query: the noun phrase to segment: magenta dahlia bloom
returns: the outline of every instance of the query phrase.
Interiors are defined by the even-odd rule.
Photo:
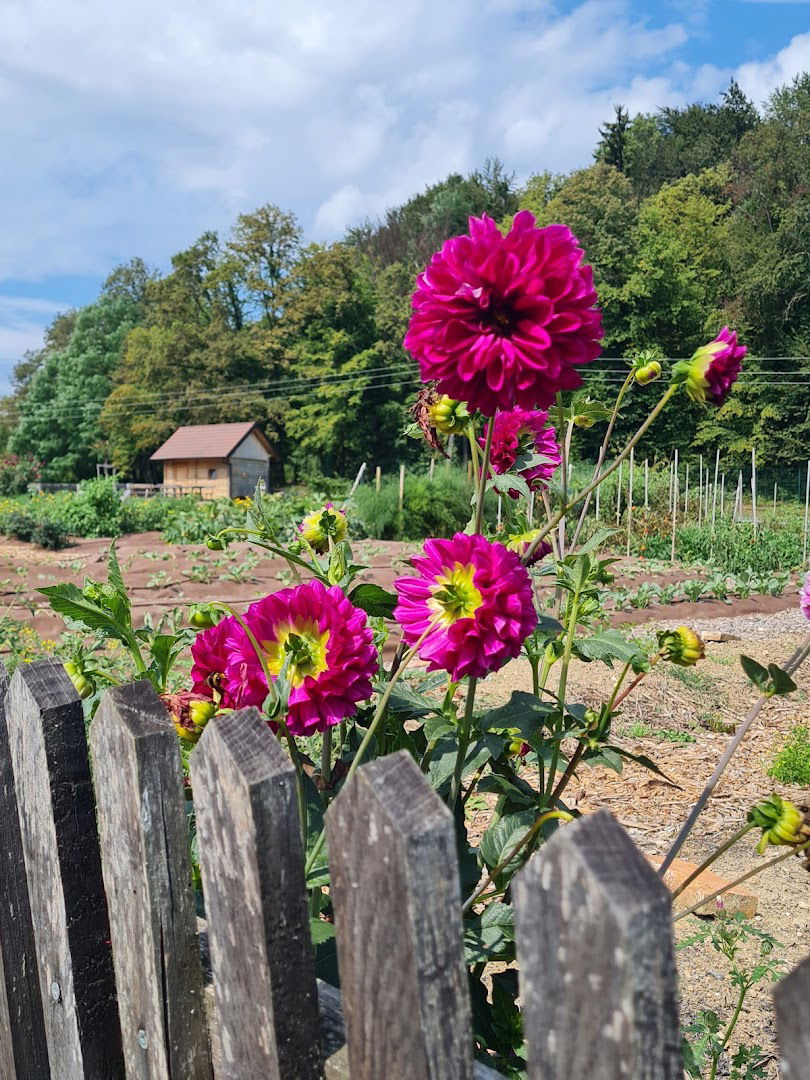
[[[603,334],[591,267],[581,264],[583,253],[570,229],[560,224],[537,228],[532,213],[521,210],[505,238],[490,217],[469,218],[469,234],[449,239],[420,276],[412,300],[413,312],[404,345],[419,362],[423,381],[437,380],[437,390],[492,417],[499,408],[550,406],[558,391],[580,387],[581,381],[573,366],[592,362],[601,351],[598,343]]]
[[[458,533],[451,539],[428,539],[424,546],[424,556],[411,559],[418,576],[401,578],[394,584],[400,600],[393,614],[402,627],[405,641],[412,646],[429,630],[417,653],[428,664],[428,670],[446,670],[455,682],[465,676],[481,677],[499,669],[507,660],[517,656],[526,637],[533,631],[537,623],[530,579],[517,554],[481,536]]]
[[[742,360],[747,351],[747,347],[738,345],[736,333],[725,326],[714,340],[698,348],[691,359],[678,362],[673,369],[674,382],[685,382],[687,393],[696,401],[720,406],[725,402],[740,373]]]
[[[195,641],[191,646],[191,652],[194,663],[191,671],[192,685],[192,693],[213,699],[216,691],[221,707],[226,708],[236,708],[241,704],[232,694],[226,673],[229,661],[227,643],[233,636],[238,625],[234,616],[228,616],[215,625],[197,634]]]
[[[528,411],[516,408],[511,410],[497,413],[492,421],[493,434],[490,463],[494,472],[500,474],[509,472],[513,467],[519,455],[529,452],[543,456],[547,460],[519,472],[532,490],[539,490],[549,481],[561,463],[561,453],[556,441],[554,428],[547,425],[548,414],[544,411]],[[519,498],[519,491],[513,490],[508,493],[513,498]],[[485,446],[485,439],[480,439],[480,445]]]
[[[804,582],[799,594],[799,599],[800,609],[805,618],[810,619],[810,573],[808,573],[805,578]]]
[[[309,735],[335,725],[355,712],[357,704],[372,697],[372,678],[377,670],[377,654],[365,612],[353,606],[339,587],[327,587],[319,580],[312,580],[265,597],[248,608],[244,620],[264,653],[264,659],[273,679],[280,673],[285,663],[291,686],[286,723],[293,735]],[[228,643],[229,658],[227,679],[229,690],[240,697],[240,704],[261,706],[268,693],[266,677],[256,650],[242,628],[237,626],[237,631]]]

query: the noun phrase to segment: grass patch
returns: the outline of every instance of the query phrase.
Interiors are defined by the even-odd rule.
[[[785,784],[800,785],[805,786],[810,785],[810,728],[804,725],[796,725],[793,729],[776,755],[769,771],[769,776]]]

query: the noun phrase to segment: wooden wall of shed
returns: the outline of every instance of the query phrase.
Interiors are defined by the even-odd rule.
[[[168,487],[174,487],[189,492],[202,491],[203,498],[229,498],[229,475],[228,462],[223,459],[191,459],[193,460],[167,461],[163,462],[163,482]],[[213,479],[209,475],[212,470],[217,474]]]

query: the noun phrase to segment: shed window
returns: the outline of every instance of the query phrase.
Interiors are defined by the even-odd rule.
[[[217,479],[217,468],[210,468],[208,471],[208,479],[213,480]]]

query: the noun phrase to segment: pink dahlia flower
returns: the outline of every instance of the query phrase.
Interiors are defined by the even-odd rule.
[[[286,724],[294,735],[309,735],[335,725],[355,712],[357,704],[372,697],[372,678],[377,670],[377,654],[365,612],[353,606],[339,587],[327,587],[319,581],[313,580],[265,597],[248,608],[244,620],[256,639],[272,677],[277,677],[286,662],[291,687]],[[226,678],[231,692],[239,695],[240,704],[261,706],[268,693],[266,677],[255,648],[240,626],[228,643],[229,661]]]
[[[445,669],[455,682],[465,676],[481,677],[499,669],[507,660],[517,656],[525,639],[537,625],[531,581],[517,554],[481,536],[458,533],[451,539],[428,539],[424,546],[424,556],[411,559],[419,576],[401,578],[394,584],[400,600],[394,613],[407,643],[413,645],[429,630],[418,651],[420,658],[428,663],[428,671]]]
[[[213,699],[216,691],[221,707],[226,708],[236,708],[242,704],[232,697],[226,674],[229,658],[227,643],[233,636],[238,625],[234,616],[228,616],[215,625],[199,633],[191,647],[191,652],[194,663],[191,671],[192,685],[192,693]]]
[[[420,276],[412,300],[413,312],[404,345],[419,362],[423,381],[437,380],[438,390],[492,417],[498,409],[548,407],[558,391],[580,387],[581,381],[573,366],[592,362],[601,351],[598,343],[603,334],[591,267],[581,264],[583,253],[571,231],[561,224],[537,228],[533,214],[523,210],[516,215],[508,235],[504,237],[490,217],[469,218],[469,234],[449,239]]]
[[[805,618],[810,619],[810,573],[808,573],[805,578],[804,582],[799,594],[799,599],[800,609]]]
[[[725,402],[740,373],[742,360],[747,351],[746,347],[737,345],[737,334],[725,326],[714,340],[698,348],[690,360],[677,363],[673,370],[674,381],[685,383],[687,392],[696,401],[720,406]]]
[[[519,472],[532,490],[541,489],[561,464],[561,453],[556,441],[554,428],[547,425],[548,414],[544,411],[528,411],[516,408],[511,410],[497,413],[491,422],[494,426],[490,462],[494,472],[500,474],[509,472],[515,464],[520,454],[529,453],[541,455],[547,460]],[[519,491],[513,490],[508,493],[513,498],[519,498]],[[485,439],[479,442],[485,447]]]

